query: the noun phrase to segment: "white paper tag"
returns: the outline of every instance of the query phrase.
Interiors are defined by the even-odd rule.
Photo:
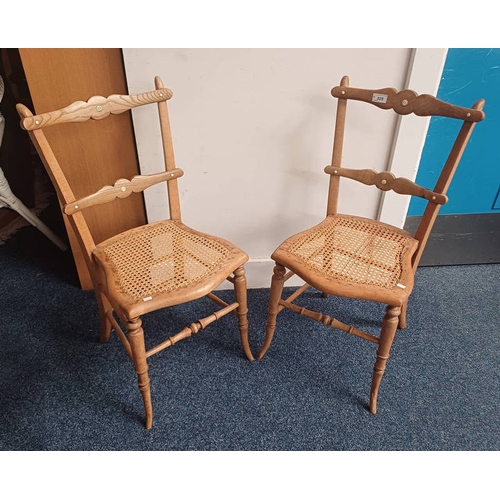
[[[388,96],[389,95],[385,94],[374,93],[372,97],[372,102],[386,103],[387,101]]]
[[[150,297],[146,297],[141,300],[146,301],[152,300],[152,296],[148,296]]]
[[[399,282],[396,286],[400,288],[405,289],[406,287],[406,286],[400,283]]]

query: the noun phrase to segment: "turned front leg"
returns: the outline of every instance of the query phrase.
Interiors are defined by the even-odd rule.
[[[401,308],[396,306],[387,306],[385,315],[383,321],[379,342],[379,346],[377,352],[377,358],[375,363],[372,381],[370,397],[370,411],[372,414],[376,414],[377,408],[377,398],[381,380],[384,374],[391,347],[393,342],[398,325]]]
[[[245,274],[245,270],[243,265],[234,271],[234,287],[236,300],[238,303],[237,313],[238,317],[238,326],[239,328],[241,341],[245,354],[250,361],[254,361],[254,358],[249,345],[248,336],[248,322],[247,315],[248,311],[247,302],[247,284]]]
[[[266,336],[265,341],[257,357],[260,360],[264,355],[270,346],[276,326],[276,320],[279,309],[279,302],[281,298],[284,285],[285,268],[281,264],[276,263],[271,283],[270,295],[268,311],[268,316],[266,328]]]
[[[141,319],[137,318],[127,322],[128,336],[132,353],[134,365],[138,378],[138,385],[143,399],[146,416],[146,429],[150,429],[152,426],[152,407],[150,387],[150,380],[148,374],[148,365],[146,359],[144,332],[142,328],[142,324]]]

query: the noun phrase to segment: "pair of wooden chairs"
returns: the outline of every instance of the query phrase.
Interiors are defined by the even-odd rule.
[[[68,217],[86,260],[97,299],[100,321],[100,342],[108,342],[112,328],[116,331],[133,362],[144,404],[147,430],[152,426],[152,405],[147,361],[150,356],[197,332],[229,313],[236,314],[243,350],[248,360],[254,360],[248,339],[247,290],[244,265],[249,258],[244,252],[226,240],[196,231],[182,223],[177,180],[184,172],[175,166],[167,104],[173,93],[156,77],[155,90],[138,95],[94,96],[86,102],[78,101],[62,109],[34,116],[23,104],[17,105],[22,127],[28,131],[56,189],[62,209]],[[256,358],[262,358],[270,346],[276,326],[277,314],[286,308],[316,320],[325,325],[344,330],[378,345],[370,395],[370,412],[376,413],[377,395],[396,330],[406,326],[406,309],[416,269],[440,207],[447,201],[446,192],[476,122],[483,120],[483,99],[469,108],[454,106],[427,95],[419,96],[411,90],[397,91],[391,88],[372,90],[351,88],[345,76],[331,92],[338,100],[332,160],[325,170],[330,180],[326,218],[318,225],[288,239],[271,255],[276,264],[272,278],[265,340]],[[165,172],[119,180],[82,199],[77,199],[43,132],[43,127],[99,119],[157,102],[164,152]],[[383,109],[392,109],[401,115],[442,116],[459,120],[463,123],[436,185],[432,191],[403,178],[395,178],[392,173],[350,169],[342,166],[342,148],[347,103],[349,99],[367,102]],[[336,213],[340,177],[349,178],[380,189],[425,198],[428,202],[422,221],[415,235],[379,221]],[[85,221],[85,209],[139,192],[159,182],[167,182],[170,219],[129,230],[96,244]],[[297,306],[293,302],[310,285],[325,294],[376,301],[387,305],[379,338],[327,316]],[[197,321],[153,348],[146,350],[141,316],[156,310],[194,300],[205,296],[212,300],[221,308],[209,316]],[[234,284],[235,301],[228,305],[213,292],[226,279]],[[284,284],[295,273],[306,283],[286,299],[281,299]]]

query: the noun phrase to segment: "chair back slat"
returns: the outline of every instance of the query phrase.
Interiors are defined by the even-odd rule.
[[[374,185],[382,191],[387,191],[392,190],[396,193],[420,197],[441,205],[446,204],[448,200],[446,195],[427,189],[403,177],[397,177],[393,174],[389,172],[378,172],[368,169],[352,169],[330,166],[324,168],[324,172],[333,176],[349,178],[367,185]]]
[[[330,94],[340,99],[349,99],[366,102],[374,105],[382,109],[392,109],[397,113],[401,115],[407,115],[411,113],[420,116],[440,116],[458,119],[473,122],[477,122],[484,119],[484,114],[481,110],[472,108],[466,108],[450,104],[427,94],[418,95],[414,90],[406,89],[399,92],[392,88],[386,88],[375,90],[361,89],[344,86],[342,85],[333,88]]]
[[[47,126],[65,123],[76,122],[83,122],[90,119],[99,120],[106,118],[111,114],[119,114],[129,110],[135,107],[158,102],[163,102],[171,98],[173,94],[171,90],[161,88],[153,91],[137,95],[111,95],[107,98],[100,96],[93,96],[87,102],[81,101],[77,101],[64,108],[34,116],[26,117],[22,120],[21,125],[25,130],[36,130]]]
[[[96,192],[81,199],[75,201],[64,206],[64,212],[68,215],[72,215],[77,212],[89,207],[113,201],[117,198],[124,198],[129,196],[133,193],[141,192],[153,185],[165,181],[169,182],[183,175],[182,169],[175,169],[172,171],[167,171],[155,174],[134,176],[131,180],[125,179],[118,179],[113,186],[105,186]]]

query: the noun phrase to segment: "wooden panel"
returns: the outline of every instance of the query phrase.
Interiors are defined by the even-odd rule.
[[[128,94],[121,49],[24,49],[19,50],[34,107],[34,112],[38,114],[61,108],[77,100],[86,100],[95,95]],[[46,135],[78,199],[92,193],[104,185],[113,184],[118,178],[130,178],[139,173],[131,115],[126,113],[104,120],[50,127],[46,131]],[[114,203],[88,209],[86,213],[86,219],[96,243],[122,231],[146,223],[143,195],[135,195]],[[92,288],[84,260],[65,214],[63,214],[82,288],[87,289]]]
[[[500,149],[498,145],[499,134],[500,98],[499,88],[500,76],[500,48],[449,48],[437,96],[443,99],[453,99],[454,104],[469,105],[480,97],[486,100],[485,108],[486,118],[478,127],[464,154],[448,193],[450,200],[448,204],[442,207],[439,215],[474,214],[495,213],[493,206],[500,184]],[[442,165],[449,151],[450,146],[445,138],[452,137],[458,131],[458,124],[450,120],[432,119],[430,125],[417,174],[416,182],[425,186],[433,186],[437,178],[437,166]],[[413,198],[409,206],[408,216],[421,216],[424,212],[425,204],[421,199]]]
[[[497,195],[494,204],[492,208],[494,210],[500,210],[500,188],[497,193]]]
[[[461,265],[500,263],[500,213],[484,213],[482,214],[465,214],[441,215],[437,217],[419,265],[423,267],[428,266]],[[422,217],[418,216],[411,216],[406,219],[404,229],[413,234],[417,229]]]

